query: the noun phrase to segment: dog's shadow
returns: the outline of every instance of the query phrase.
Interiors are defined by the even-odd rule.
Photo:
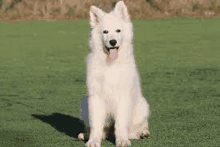
[[[53,113],[50,115],[44,115],[32,114],[33,117],[38,119],[41,120],[41,121],[51,125],[53,127],[58,131],[64,133],[69,136],[72,137],[77,138],[78,134],[85,131],[85,126],[83,121],[78,118],[72,116],[59,113]]]
[[[77,139],[79,133],[85,133],[85,125],[83,121],[78,118],[72,116],[59,113],[53,113],[50,115],[42,115],[34,114],[30,115],[37,119],[41,120],[41,121],[46,123],[50,125],[56,129],[58,131],[64,133],[69,136]],[[115,144],[115,136],[111,134],[111,135],[106,139],[114,144]],[[114,128],[111,128],[112,131],[110,132],[113,132]],[[85,142],[89,140],[87,139],[86,139]]]

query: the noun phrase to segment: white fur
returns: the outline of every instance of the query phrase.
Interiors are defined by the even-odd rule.
[[[86,58],[87,66],[87,82],[86,80],[88,96],[83,99],[81,105],[82,111],[81,116],[87,127],[87,133],[90,133],[89,140],[85,146],[90,147],[101,147],[101,140],[105,138],[106,134],[105,133],[104,128],[109,126],[111,117],[115,122],[115,126],[116,146],[130,146],[131,144],[129,139],[140,139],[141,136],[149,136],[150,133],[148,129],[149,106],[141,92],[140,81],[133,53],[133,44],[132,46],[133,34],[132,25],[125,5],[123,1],[119,1],[112,12],[108,13],[103,12],[102,10],[94,6],[91,6],[90,13],[90,21],[91,31],[89,44],[90,46],[90,52]],[[111,39],[115,39],[117,42],[116,46],[119,46],[118,53],[118,57],[114,62],[110,63],[108,61],[108,53],[105,46],[110,47],[112,45],[108,43]],[[78,137],[83,140],[85,139],[85,135],[81,133]],[[108,30],[107,34],[102,33],[104,30]],[[121,30],[121,32],[116,32],[117,28]]]

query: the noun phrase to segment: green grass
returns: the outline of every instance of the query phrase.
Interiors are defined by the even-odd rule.
[[[85,145],[83,141],[77,141],[76,134],[81,128],[79,120],[81,98],[86,94],[85,83],[85,64],[84,59],[89,50],[88,43],[89,24],[85,19],[80,21],[54,22],[38,22],[0,23],[0,147],[76,147]],[[161,20],[133,20],[135,37],[134,39],[135,55],[142,82],[142,90],[150,105],[151,113],[149,121],[149,125],[151,133],[151,138],[146,140],[138,140],[132,141],[132,146],[136,147],[191,146],[218,146],[220,143],[220,116],[220,32],[220,19],[171,19]],[[102,142],[102,146],[113,147],[113,143],[106,140]]]

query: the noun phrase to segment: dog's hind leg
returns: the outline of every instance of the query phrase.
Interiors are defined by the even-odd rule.
[[[89,136],[90,134],[88,130],[86,133],[80,133],[78,136],[78,140],[87,141],[89,140]],[[104,129],[102,137],[103,140],[106,139],[106,134],[107,136],[105,129]]]
[[[81,140],[88,140],[89,138],[89,133],[81,133],[78,135],[78,139]]]
[[[139,139],[150,138],[150,133],[148,127],[148,118],[150,113],[149,106],[149,105],[144,97],[140,97],[137,103],[133,112],[133,119],[131,123],[130,122],[129,131],[129,139]]]

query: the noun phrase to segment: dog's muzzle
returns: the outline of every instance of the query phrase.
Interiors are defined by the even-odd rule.
[[[117,49],[117,51],[119,47],[113,47],[107,48],[109,47],[105,46],[108,52],[109,51],[111,50],[109,49]]]

